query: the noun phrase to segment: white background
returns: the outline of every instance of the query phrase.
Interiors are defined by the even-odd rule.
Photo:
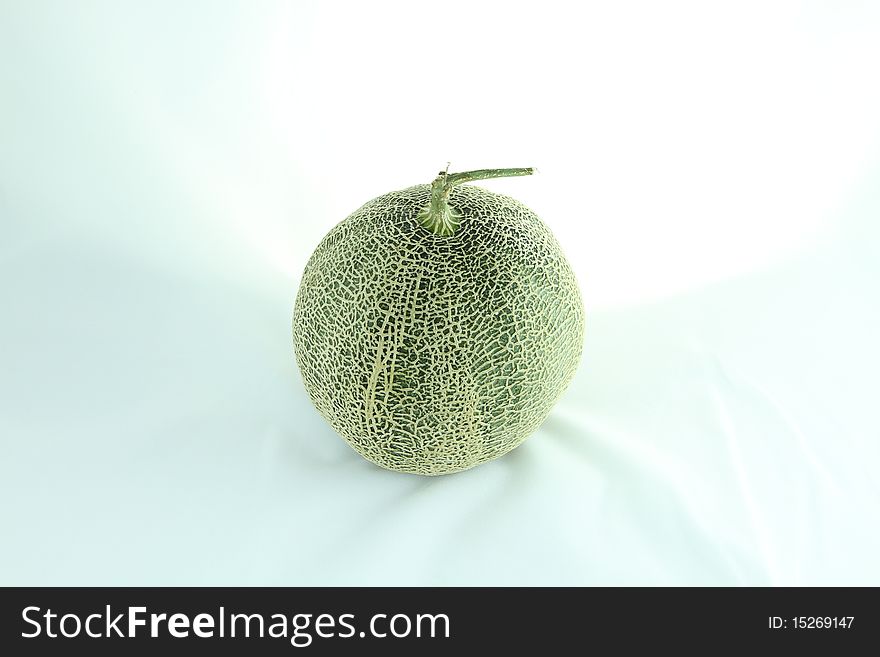
[[[880,584],[878,369],[880,254],[880,12],[876,3],[274,2],[0,2],[0,584]],[[584,359],[572,387],[537,434],[509,456],[461,474],[431,479],[382,471],[360,458],[316,415],[300,384],[291,350],[290,315],[300,273],[313,248],[332,226],[371,197],[429,180],[451,160],[453,170],[536,165],[541,175],[483,183],[531,205],[559,237],[579,277],[588,314]]]

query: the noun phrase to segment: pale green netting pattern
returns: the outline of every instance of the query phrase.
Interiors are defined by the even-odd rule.
[[[348,443],[368,460],[393,470],[430,475],[456,472],[500,456],[519,445],[540,425],[573,376],[580,357],[585,319],[575,278],[554,236],[533,212],[515,200],[471,185],[453,188],[449,203],[462,214],[461,226],[452,237],[436,236],[417,223],[416,215],[429,201],[430,185],[420,185],[373,199],[336,226],[321,242],[307,264],[295,304],[293,320],[294,349],[304,384],[317,410]]]

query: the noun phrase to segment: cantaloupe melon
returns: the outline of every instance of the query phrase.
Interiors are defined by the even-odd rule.
[[[480,179],[533,173],[531,169],[496,169],[453,174],[442,173],[432,182],[375,197],[340,223],[320,242],[305,268],[294,306],[293,325],[294,350],[304,386],[318,412],[363,457],[390,470],[427,475],[451,474],[499,457],[522,443],[540,425],[571,380],[580,359],[584,329],[584,312],[574,274],[554,236],[536,214],[515,199],[462,183]]]

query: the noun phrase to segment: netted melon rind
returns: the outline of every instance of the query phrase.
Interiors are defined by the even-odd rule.
[[[469,184],[453,188],[449,201],[463,216],[459,229],[450,238],[434,235],[416,222],[417,213],[429,202],[430,185],[419,185],[373,199],[336,226],[320,243],[305,268],[294,308],[293,333],[295,352],[305,388],[318,411],[351,446],[371,462],[396,471],[432,475],[461,471],[505,454],[526,439],[540,425],[571,380],[580,358],[585,318],[575,277],[554,236],[534,213],[516,200]]]

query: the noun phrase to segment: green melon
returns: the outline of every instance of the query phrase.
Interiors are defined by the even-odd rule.
[[[319,414],[361,455],[382,467],[401,472],[436,475],[464,470],[501,456],[516,447],[538,428],[572,378],[581,355],[585,317],[575,277],[555,237],[534,212],[512,198],[462,183],[485,178],[531,174],[533,169],[499,169],[439,175],[432,184],[419,185],[374,198],[341,222],[321,241],[306,266],[295,302],[293,321],[294,350],[304,385]]]

